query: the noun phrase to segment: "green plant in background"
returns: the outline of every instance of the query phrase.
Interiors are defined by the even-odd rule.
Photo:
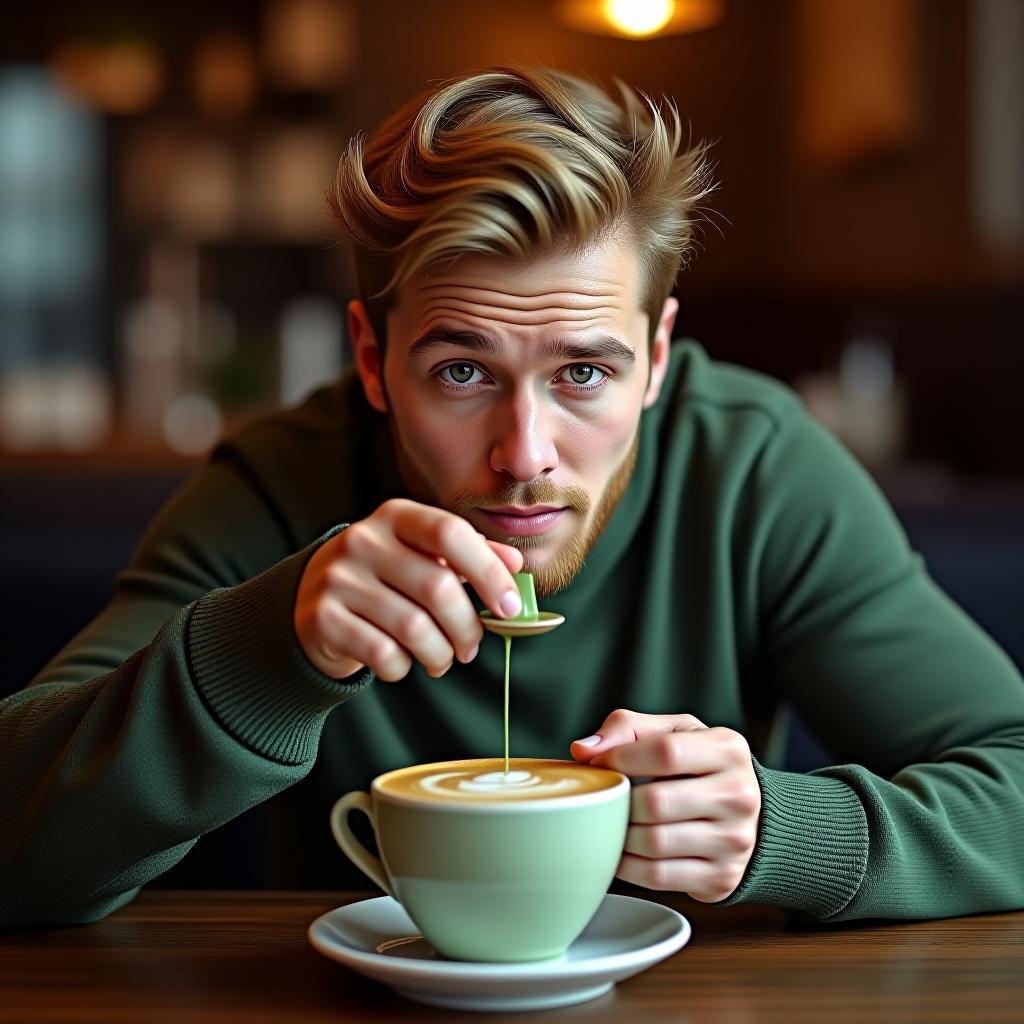
[[[214,398],[222,408],[238,408],[276,405],[279,390],[276,335],[269,329],[258,325],[241,323],[238,327],[237,341],[220,361],[206,368],[206,381]]]

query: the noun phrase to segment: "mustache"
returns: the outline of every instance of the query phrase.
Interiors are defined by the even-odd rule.
[[[466,490],[458,492],[453,499],[451,511],[463,516],[473,509],[491,509],[509,506],[526,507],[537,505],[548,505],[568,508],[582,515],[589,511],[591,503],[589,494],[580,487],[559,488],[549,481],[544,480],[535,483],[525,484],[507,483],[495,494]]]

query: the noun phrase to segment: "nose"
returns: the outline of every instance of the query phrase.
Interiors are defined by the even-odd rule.
[[[553,413],[543,407],[543,400],[525,388],[519,389],[495,407],[495,441],[490,452],[490,465],[496,472],[508,474],[520,482],[528,482],[546,474],[558,467],[558,457],[554,437]]]

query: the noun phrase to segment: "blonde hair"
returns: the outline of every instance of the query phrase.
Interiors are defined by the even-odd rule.
[[[539,66],[515,64],[498,66],[440,84],[406,104],[389,118],[365,146],[361,133],[350,141],[324,194],[344,239],[351,244],[359,290],[381,348],[386,344],[386,317],[399,287],[417,273],[468,253],[500,255],[517,261],[551,251],[575,252],[624,226],[637,244],[641,266],[641,308],[648,314],[650,339],[681,266],[690,260],[700,201],[715,189],[705,142],[683,149],[679,112],[670,99],[666,113],[647,96],[614,79],[622,100],[616,103],[600,86],[571,74]]]

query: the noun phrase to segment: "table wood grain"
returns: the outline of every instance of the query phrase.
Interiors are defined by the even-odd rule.
[[[0,1021],[24,1024],[75,1022],[154,1024],[169,1021],[227,1022],[412,1021],[504,1021],[535,1024],[548,1021],[689,1022],[820,1024],[953,1023],[1024,1022],[1024,913],[982,915],[931,922],[854,924],[827,929],[788,927],[781,912],[763,907],[710,908],[678,895],[650,893],[650,897],[680,910],[693,924],[693,938],[679,953],[615,987],[600,999],[559,1010],[481,1015],[429,1008],[409,1001],[316,952],[307,942],[306,928],[321,913],[370,895],[362,892],[218,891],[152,890],[104,920],[90,925],[0,933]]]

